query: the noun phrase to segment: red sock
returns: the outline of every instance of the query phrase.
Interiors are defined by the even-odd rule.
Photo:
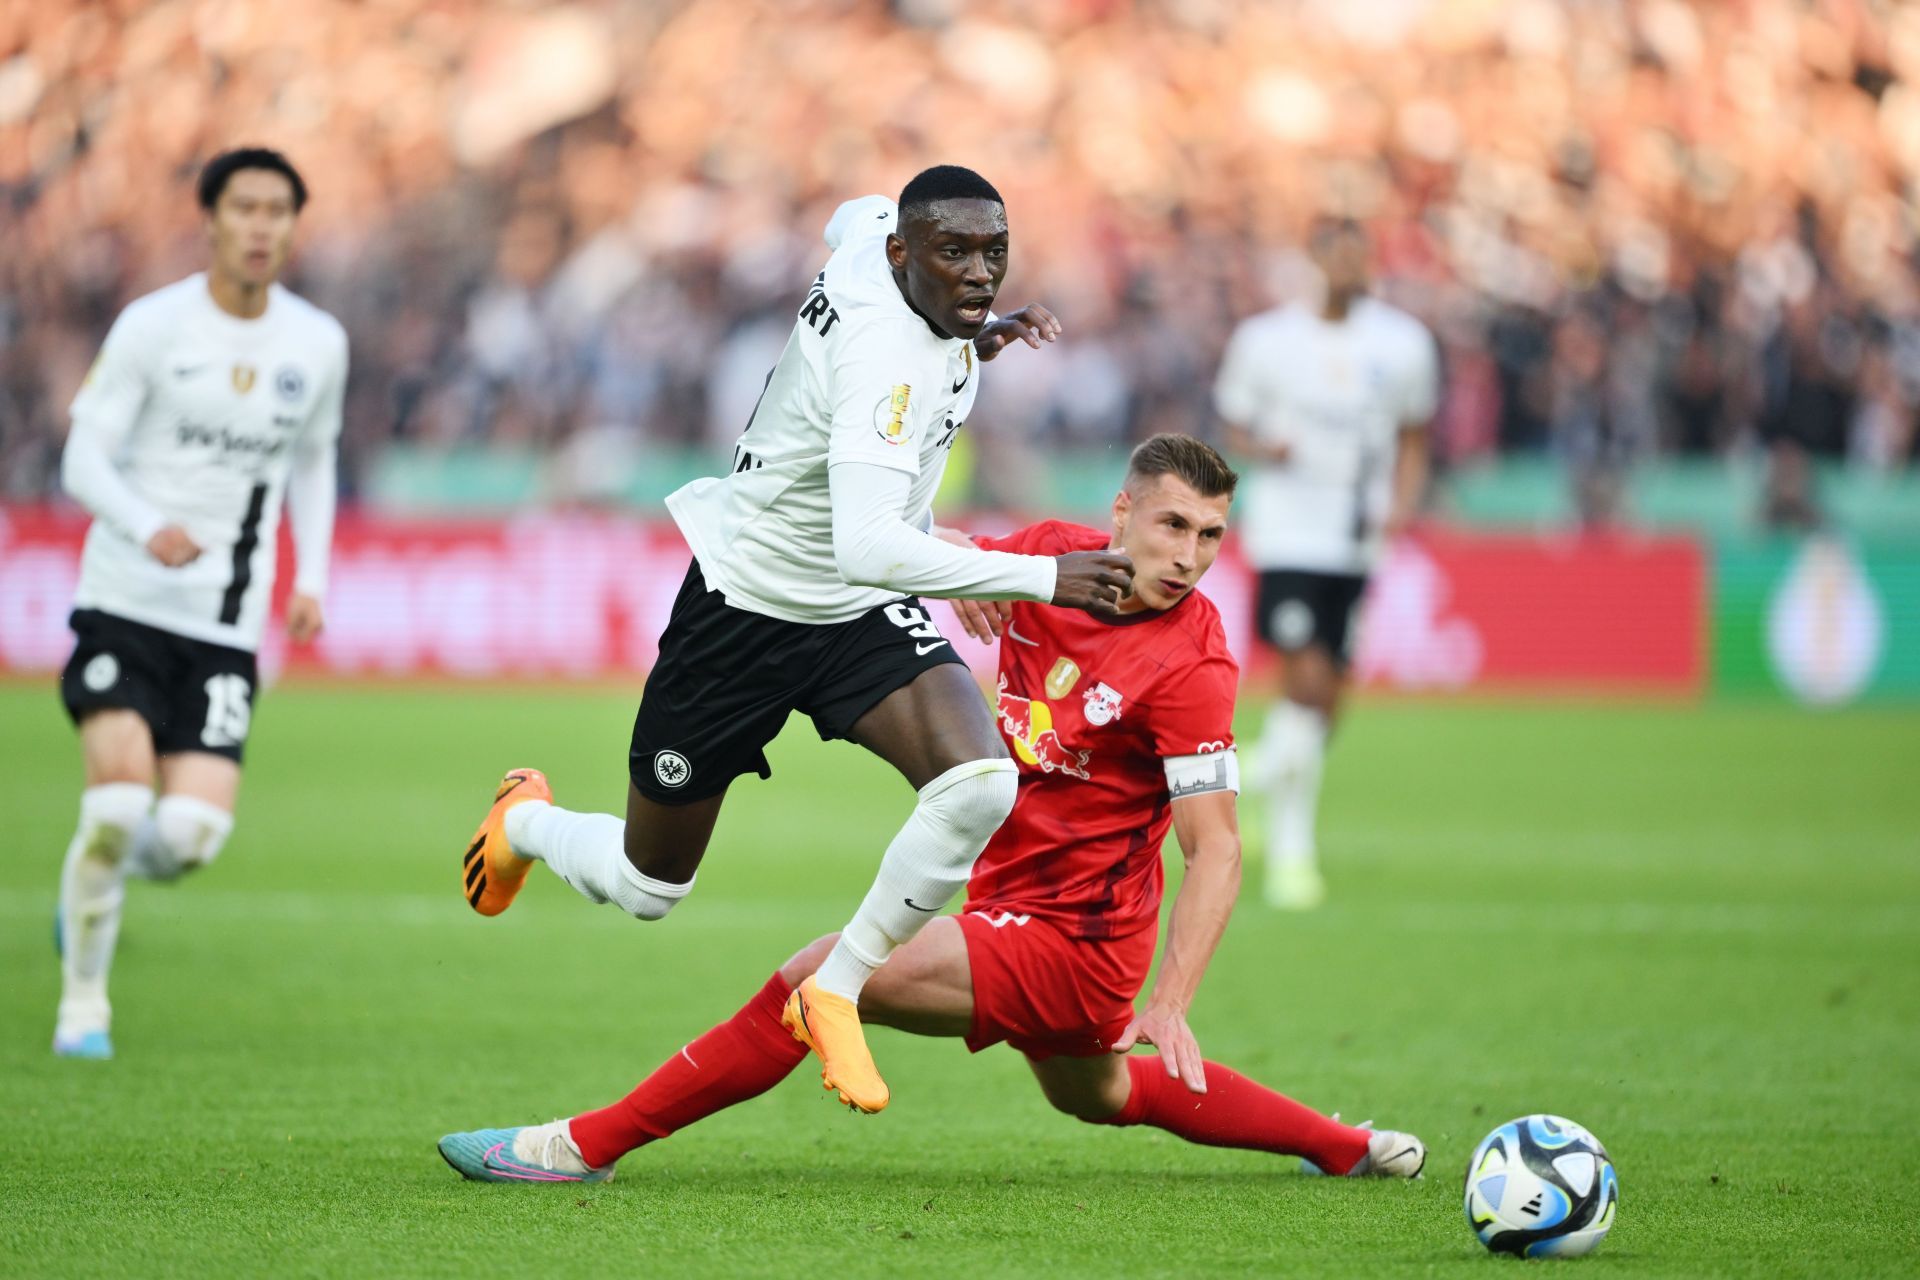
[[[809,1052],[781,1023],[781,1012],[792,989],[777,971],[757,994],[728,1021],[718,1024],[672,1056],[625,1098],[605,1108],[573,1117],[569,1128],[584,1160],[591,1167],[605,1167],[626,1153],[728,1107],[761,1094],[787,1076]]]
[[[1136,1055],[1126,1059],[1132,1083],[1128,1102],[1118,1114],[1096,1123],[1124,1126],[1148,1124],[1199,1144],[1305,1156],[1330,1174],[1343,1175],[1368,1151],[1368,1131],[1343,1124],[1211,1061],[1205,1062],[1206,1094],[1191,1093],[1184,1083],[1169,1077],[1157,1056]]]

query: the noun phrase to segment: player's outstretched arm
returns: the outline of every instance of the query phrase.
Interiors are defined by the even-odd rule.
[[[1012,618],[1013,602],[1008,600],[982,600],[955,599],[947,601],[967,635],[989,646],[1002,634]],[[952,545],[971,548],[977,545],[970,536],[956,529],[936,525],[929,530],[933,536]]]
[[[1392,482],[1391,503],[1383,531],[1390,540],[1405,533],[1417,517],[1426,491],[1430,470],[1429,431],[1425,423],[1403,428],[1398,435]]]
[[[1054,559],[952,545],[907,522],[904,516],[912,480],[906,473],[870,462],[831,462],[828,473],[832,511],[833,550],[837,569],[847,583],[939,598],[1007,598],[1046,601],[1058,592]]]
[[[1045,306],[1030,304],[1006,316],[997,317],[984,327],[974,340],[975,349],[982,362],[993,360],[1007,345],[1018,340],[1037,350],[1043,342],[1056,342],[1064,330],[1059,321]]]
[[[1187,1021],[1187,1013],[1232,912],[1240,881],[1240,849],[1234,792],[1218,791],[1173,800],[1173,820],[1187,869],[1171,913],[1164,956],[1148,1004],[1138,1012],[1113,1050],[1124,1054],[1138,1042],[1156,1045],[1169,1076],[1183,1081],[1191,1092],[1206,1093],[1203,1057]]]

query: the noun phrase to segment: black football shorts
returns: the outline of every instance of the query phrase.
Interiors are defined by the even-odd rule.
[[[62,701],[76,725],[91,711],[128,708],[140,714],[149,726],[157,755],[202,751],[242,761],[257,684],[257,660],[252,652],[195,639],[93,609],[77,609],[69,617],[78,642],[59,679]]]
[[[734,778],[746,773],[771,776],[764,749],[779,733],[791,711],[810,716],[822,739],[845,738],[859,719],[890,694],[936,666],[963,662],[917,599],[905,598],[881,605],[849,621],[830,624],[797,624],[733,607],[707,586],[697,561],[690,566],[660,642],[660,654],[647,682],[632,734],[629,765],[632,782],[642,794],[661,804],[685,804],[724,792]]]
[[[1368,581],[1364,575],[1281,569],[1259,572],[1256,614],[1261,637],[1284,654],[1315,647],[1324,648],[1333,658],[1343,672],[1349,664],[1354,617]]]

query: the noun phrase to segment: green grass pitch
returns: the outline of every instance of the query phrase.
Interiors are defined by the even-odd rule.
[[[760,1099],[627,1158],[615,1182],[596,1188],[468,1186],[439,1161],[433,1141],[448,1129],[541,1121],[611,1100],[704,1027],[732,1012],[793,949],[847,917],[911,794],[879,764],[796,723],[773,750],[776,778],[737,787],[694,895],[663,925],[588,906],[543,871],[506,917],[475,918],[456,892],[458,854],[503,767],[538,763],[573,806],[611,809],[621,798],[631,692],[285,687],[262,701],[235,838],[197,882],[132,886],[115,980],[117,1061],[56,1062],[47,1051],[58,979],[48,926],[77,791],[77,757],[49,686],[0,687],[8,873],[0,892],[1,1274],[9,1276],[321,1275],[897,1276],[1485,1275],[1523,1264],[1611,1275],[1911,1275],[1920,1256],[1920,715],[1884,712],[1815,715],[1760,708],[1363,702],[1335,749],[1323,814],[1332,903],[1310,916],[1274,916],[1247,893],[1193,1019],[1206,1053],[1324,1109],[1417,1131],[1432,1145],[1428,1176],[1414,1185],[1305,1179],[1290,1160],[1192,1147],[1154,1131],[1095,1129],[1049,1112],[1013,1052],[875,1033],[896,1101],[883,1117],[858,1118],[831,1104],[808,1067]],[[1612,1149],[1624,1193],[1617,1229],[1590,1261],[1524,1264],[1486,1257],[1461,1220],[1461,1172],[1472,1145],[1498,1121],[1544,1109],[1587,1123]]]

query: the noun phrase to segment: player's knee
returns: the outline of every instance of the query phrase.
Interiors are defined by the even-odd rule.
[[[1125,1108],[1127,1097],[1125,1090],[1098,1086],[1064,1087],[1058,1084],[1043,1084],[1043,1093],[1050,1105],[1062,1113],[1089,1124],[1109,1124]]]
[[[956,836],[961,842],[982,848],[1012,811],[1018,786],[1017,767],[1011,759],[981,759],[953,767],[920,790],[919,807],[928,818]]]
[[[678,884],[657,879],[641,872],[628,861],[622,858],[611,898],[624,910],[637,919],[652,921],[665,917],[693,888],[694,878]]]
[[[112,864],[119,864],[131,849],[135,834],[153,806],[153,792],[149,786],[129,782],[113,782],[86,788],[81,797],[80,835],[82,847],[86,855],[99,861]]]
[[[232,814],[212,803],[192,796],[170,795],[162,797],[155,809],[155,835],[174,874],[184,874],[204,867],[217,857],[231,833],[234,820]]]
[[[831,952],[839,937],[837,933],[817,939],[796,953],[779,971],[784,980],[791,986],[797,986],[802,981],[816,972]]]

